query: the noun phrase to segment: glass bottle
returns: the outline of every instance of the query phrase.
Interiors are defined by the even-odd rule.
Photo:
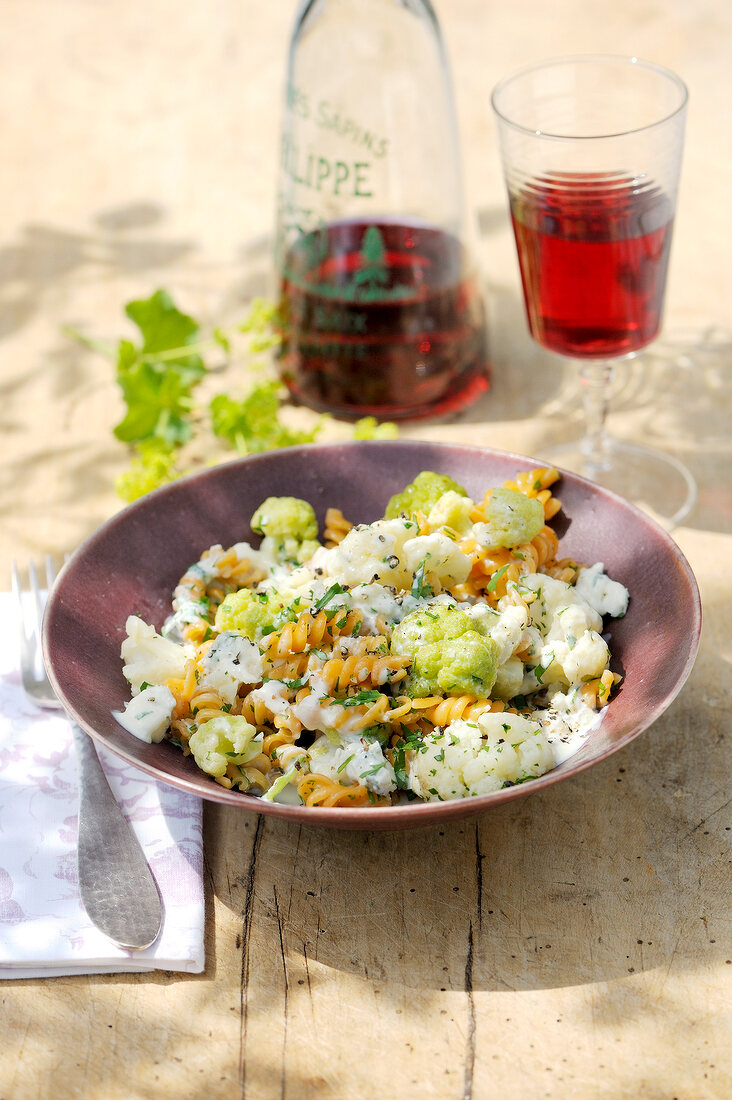
[[[465,242],[460,157],[448,65],[439,27],[430,0],[304,0],[297,14],[290,45],[281,156],[276,249],[282,324],[281,374],[296,401],[349,419],[369,414],[395,419],[442,415],[464,408],[489,387],[484,312],[476,274]]]

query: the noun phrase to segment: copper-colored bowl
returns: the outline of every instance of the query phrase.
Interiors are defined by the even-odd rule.
[[[540,463],[522,456],[473,447],[408,441],[308,445],[241,459],[200,472],[154,492],[114,516],[83,543],[62,570],[48,605],[44,627],[44,652],[52,685],[70,714],[101,744],[160,780],[215,801],[305,824],[372,830],[424,826],[481,812],[578,774],[629,743],[660,716],[676,696],[690,673],[699,643],[701,616],[698,589],[689,565],[671,538],[635,507],[586,480],[567,473],[555,489],[564,507],[554,525],[560,537],[560,555],[591,563],[602,560],[610,576],[627,586],[632,597],[626,617],[609,621],[612,667],[625,678],[601,722],[574,756],[539,779],[479,797],[438,803],[415,802],[386,808],[311,808],[271,803],[219,786],[169,743],[147,745],[122,729],[112,715],[130,695],[121,671],[120,648],[127,616],[134,613],[160,628],[170,610],[171,593],[183,572],[212,543],[227,545],[252,538],[247,520],[268,495],[295,495],[311,501],[322,523],[327,506],[339,507],[353,522],[370,522],[382,515],[388,498],[425,469],[451,474],[477,500],[486,490]]]

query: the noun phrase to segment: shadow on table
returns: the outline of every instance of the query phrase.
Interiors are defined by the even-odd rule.
[[[273,991],[283,980],[318,983],[313,961],[379,983],[421,991],[531,990],[604,982],[644,971],[698,967],[724,957],[723,934],[715,938],[714,883],[720,879],[720,836],[713,836],[725,800],[712,717],[705,728],[689,690],[678,704],[635,744],[582,776],[468,821],[430,830],[374,834],[291,827],[281,822],[240,815],[227,821],[227,844],[245,853],[256,829],[250,865],[233,874],[236,858],[219,853],[228,870],[214,872],[220,901],[242,914],[244,967],[259,975],[264,966]],[[236,813],[212,805],[210,815]]]

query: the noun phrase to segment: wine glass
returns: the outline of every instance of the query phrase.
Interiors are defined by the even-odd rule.
[[[684,133],[688,92],[682,80],[668,69],[635,58],[598,55],[553,60],[523,70],[499,82],[492,95],[529,327],[534,340],[549,350],[578,360],[585,416],[584,436],[577,442],[545,450],[555,464],[585,475],[642,505],[667,527],[675,526],[691,511],[696,500],[696,485],[689,471],[675,458],[650,448],[609,438],[605,426],[615,362],[634,356],[657,336],[661,323]]]

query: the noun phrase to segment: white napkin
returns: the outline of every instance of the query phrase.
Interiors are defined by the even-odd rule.
[[[22,688],[18,666],[16,612],[10,593],[0,593],[0,790],[0,979],[99,973],[136,972],[158,969],[198,973],[204,969],[204,902],[202,878],[202,810],[199,798],[158,782],[103,748],[98,751],[112,790],[141,843],[163,898],[164,923],[157,941],[143,952],[119,949],[90,923],[78,894],[76,864],[78,773],[70,726],[62,711],[42,711],[29,702]]]

